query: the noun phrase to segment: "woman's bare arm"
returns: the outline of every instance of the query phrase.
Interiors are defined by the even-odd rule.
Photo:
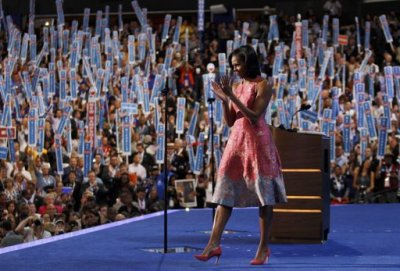
[[[245,117],[250,120],[252,124],[255,124],[260,116],[264,113],[267,107],[272,95],[272,85],[265,80],[263,80],[257,84],[256,89],[256,95],[253,109],[249,108],[240,101],[236,96],[232,94],[228,95],[232,102],[236,104],[236,105]]]
[[[221,88],[221,86],[215,82],[212,82],[213,89],[212,87],[213,91],[219,99],[221,99],[223,107],[224,119],[228,127],[232,127],[236,119],[236,113],[231,104],[230,99],[226,96]],[[233,86],[234,88],[238,85],[234,86],[236,85]]]

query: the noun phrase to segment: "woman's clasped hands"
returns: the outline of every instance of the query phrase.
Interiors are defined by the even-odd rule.
[[[222,76],[219,83],[215,81],[212,81],[212,90],[216,95],[219,99],[221,99],[224,103],[228,103],[230,98],[234,95],[232,89],[232,81],[230,76],[225,75],[223,76]]]

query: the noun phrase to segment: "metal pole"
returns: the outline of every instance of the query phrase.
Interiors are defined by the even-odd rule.
[[[164,182],[164,253],[167,253],[168,247],[168,217],[167,213],[168,207],[168,187],[167,166],[167,126],[168,121],[167,116],[167,100],[168,88],[165,88],[162,92],[162,94],[164,98],[164,123],[165,121],[164,128],[164,168],[163,172]]]

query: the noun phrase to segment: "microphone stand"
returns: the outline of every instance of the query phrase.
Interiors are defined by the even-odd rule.
[[[216,99],[213,97],[208,97],[207,101],[210,107],[210,114],[211,116],[209,117],[210,121],[210,136],[209,140],[211,141],[211,158],[210,156],[211,171],[212,191],[212,195],[214,194],[215,186],[215,176],[214,157],[214,112],[213,103]],[[215,207],[213,204],[212,209],[212,220],[214,220],[215,214]]]
[[[287,131],[292,132],[296,132],[299,130],[296,128],[292,128],[293,126],[293,120],[295,115],[299,112],[307,110],[312,106],[308,105],[305,105],[303,104],[299,109],[294,112],[291,118],[290,127]]]
[[[293,126],[293,121],[294,117],[298,112],[303,111],[301,107],[300,109],[296,110],[293,114],[291,118],[290,127],[291,128],[287,129],[287,131],[292,132],[297,132],[297,128],[292,128]]]

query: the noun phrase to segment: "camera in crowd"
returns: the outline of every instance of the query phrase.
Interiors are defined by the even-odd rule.
[[[33,222],[36,228],[37,227],[42,225],[42,223],[40,219],[35,219]]]

